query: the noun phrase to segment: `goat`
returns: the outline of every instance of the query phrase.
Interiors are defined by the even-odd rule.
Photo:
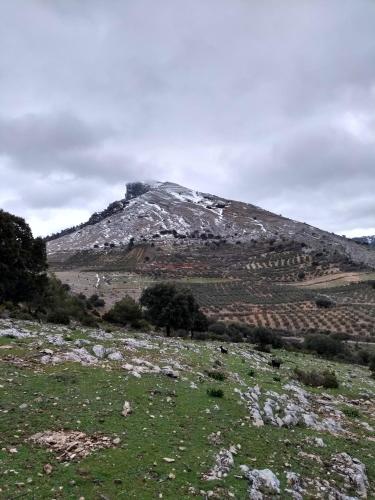
[[[274,368],[280,369],[281,363],[282,365],[282,361],[278,359],[272,359],[271,362],[271,366]]]

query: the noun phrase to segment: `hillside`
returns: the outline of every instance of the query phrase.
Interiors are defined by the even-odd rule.
[[[371,236],[355,237],[354,236],[353,241],[365,245],[367,245],[370,247],[375,248],[375,235]]]
[[[304,354],[278,350],[276,354],[283,363],[280,370],[270,367],[271,355],[258,352],[249,344],[228,344],[229,354],[222,354],[216,341],[208,343],[115,330],[109,331],[48,325],[20,321],[0,320],[0,363],[2,371],[0,412],[0,498],[108,499],[123,498],[149,500],[157,498],[206,499],[280,498],[284,499],[375,498],[375,407],[375,382],[366,368],[327,361]],[[296,381],[293,370],[297,367],[306,370],[335,370],[340,386],[332,389],[310,388]]]
[[[173,281],[180,286],[191,288],[207,314],[217,319],[242,321],[251,325],[263,325],[295,336],[311,331],[329,331],[368,338],[375,333],[375,293],[370,281],[374,279],[375,254],[372,250],[351,240],[272,213],[252,205],[194,191],[172,183],[134,183],[127,186],[126,196],[80,226],[53,236],[47,243],[50,268],[75,291],[88,295],[99,292],[109,306],[125,294],[137,299],[145,286],[156,281]],[[329,296],[334,307],[322,310],[317,307],[315,301],[321,294]]]

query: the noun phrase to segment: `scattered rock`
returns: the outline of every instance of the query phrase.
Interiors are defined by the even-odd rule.
[[[92,350],[94,354],[97,358],[101,359],[105,357],[106,351],[105,347],[102,345],[98,344],[93,346]]]
[[[121,361],[123,360],[123,356],[119,351],[115,351],[108,354],[108,359],[112,361]]]
[[[41,361],[44,364],[55,364],[67,362],[77,362],[83,365],[88,365],[97,363],[97,358],[89,353],[86,349],[82,347],[83,348],[77,348],[70,351],[56,354],[52,355],[48,355],[42,356]]]
[[[229,472],[234,465],[234,460],[233,455],[237,453],[237,449],[235,446],[231,446],[229,450],[224,449],[219,452],[215,457],[215,464],[207,473],[203,474],[203,479],[207,481],[220,479],[227,476]]]
[[[123,406],[122,413],[123,416],[126,417],[130,414],[132,413],[132,409],[130,403],[127,401],[125,401]]]
[[[280,491],[280,483],[274,473],[269,469],[265,469],[261,470],[257,469],[250,469],[246,465],[242,465],[241,470],[244,477],[248,480],[250,484],[248,492],[249,492],[249,498],[252,500],[260,500],[273,498],[275,495],[279,495]]]
[[[58,461],[69,461],[82,459],[95,451],[100,449],[112,447],[113,443],[110,437],[97,434],[90,436],[82,432],[76,431],[46,431],[35,434],[28,439],[31,442],[45,447],[59,455],[56,457]]]
[[[357,495],[361,498],[367,498],[367,490],[369,486],[368,478],[367,478],[365,465],[357,459],[352,457],[346,453],[338,453],[332,457],[331,464],[334,471],[343,476],[348,487],[355,489]]]
[[[281,394],[271,391],[264,393],[268,396],[262,406],[260,402],[261,391],[259,386],[251,387],[244,392],[238,391],[242,400],[247,404],[253,425],[259,427],[266,424],[281,427],[291,427],[299,425],[304,425],[320,431],[328,431],[335,435],[343,432],[340,420],[343,415],[326,401],[323,403],[315,404],[314,396],[295,384],[288,384],[283,387],[287,392]],[[321,416],[313,411],[315,405],[323,416]]]
[[[48,463],[43,466],[44,473],[48,475],[52,473],[53,468],[51,464]]]

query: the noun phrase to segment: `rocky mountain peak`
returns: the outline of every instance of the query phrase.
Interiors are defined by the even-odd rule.
[[[136,182],[131,182],[126,184],[126,188],[125,201],[129,201],[140,196],[141,196],[149,191],[154,187],[162,183],[151,182],[153,183],[148,182],[138,181]]]

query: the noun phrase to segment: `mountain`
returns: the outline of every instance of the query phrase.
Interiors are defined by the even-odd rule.
[[[124,248],[131,244],[159,241],[169,245],[176,240],[185,240],[191,243],[210,240],[224,240],[228,243],[250,243],[256,241],[271,241],[275,243],[287,240],[302,243],[308,247],[338,252],[349,257],[355,262],[375,266],[374,255],[359,247],[350,240],[318,229],[303,223],[282,217],[250,204],[226,199],[209,194],[198,192],[170,182],[138,183],[127,184],[125,198],[111,204],[103,211],[95,214],[85,223],[76,228],[64,231],[59,235],[52,237],[48,243],[48,251],[50,255],[61,252],[111,248]]]
[[[370,247],[374,247],[375,249],[375,235],[371,235],[373,236],[354,237],[353,240],[354,241],[361,244],[366,245]]]
[[[207,314],[216,320],[235,321],[268,327],[289,334],[297,335],[312,332],[327,331],[366,339],[375,334],[375,290],[372,285],[375,275],[375,252],[366,245],[360,245],[354,241],[275,214],[253,205],[200,192],[169,182],[135,182],[127,185],[124,198],[111,204],[103,211],[95,214],[86,222],[48,238],[47,246],[50,269],[75,291],[87,295],[98,293],[104,298],[108,307],[126,294],[138,299],[143,288],[156,281],[172,281],[178,286],[190,288]],[[322,295],[329,300],[330,307],[322,308],[317,305]]]

